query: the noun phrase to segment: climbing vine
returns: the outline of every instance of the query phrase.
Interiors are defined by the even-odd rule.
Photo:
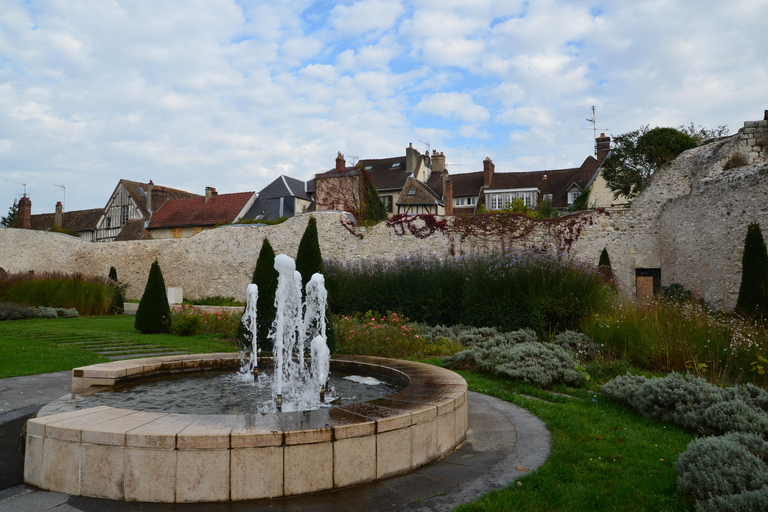
[[[393,228],[394,233],[399,236],[403,236],[407,231],[417,238],[424,239],[438,231],[442,233],[446,233],[448,229],[448,221],[444,219],[438,219],[437,216],[429,214],[412,215],[404,214],[398,214],[387,221],[387,226]]]

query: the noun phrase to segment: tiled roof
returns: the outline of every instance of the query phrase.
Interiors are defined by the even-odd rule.
[[[146,195],[149,188],[149,183],[138,182],[122,179],[118,182],[118,187],[122,183],[136,204],[145,219],[150,219],[150,213],[147,209],[146,204]],[[198,197],[205,197],[200,195],[173,188],[165,187],[154,185],[156,189],[163,189],[167,194],[167,200],[172,200]],[[155,212],[163,206],[154,204],[151,206]]]
[[[598,166],[595,157],[589,156],[580,167],[576,168],[521,172],[494,173],[490,186],[486,191],[531,188],[538,188],[542,196],[548,194],[552,194],[552,206],[564,208],[568,206],[567,193],[574,183],[582,190],[594,176]],[[455,190],[454,184],[454,196],[458,195]]]
[[[249,192],[213,195],[206,204],[204,196],[187,199],[168,200],[162,207],[153,214],[148,228],[195,226],[210,226],[234,221],[237,216],[255,193]]]
[[[144,240],[152,237],[150,232],[145,229],[145,220],[141,219],[132,219],[125,224],[118,235],[115,237],[114,241]]]
[[[94,230],[100,217],[103,213],[103,208],[95,209],[72,211],[63,212],[62,228],[72,231],[80,232]],[[44,230],[53,228],[55,213],[47,213],[45,214],[31,215],[31,229]]]
[[[450,177],[453,184],[453,197],[474,196],[478,196],[480,190],[484,183],[484,174],[482,170],[478,172],[474,172],[457,174],[451,174]]]
[[[428,186],[424,183],[409,176],[396,202],[397,205],[433,205],[436,203],[442,203],[442,199]]]
[[[401,156],[381,159],[367,159],[359,160],[355,166],[351,167],[346,167],[344,172],[339,172],[334,169],[328,171],[317,175],[318,178],[325,178],[343,176],[352,176],[357,174],[361,169],[367,171],[373,183],[380,192],[402,189],[407,179],[412,174],[406,171],[406,156]],[[310,184],[310,188],[314,191],[314,184]],[[419,162],[423,165],[423,161]]]

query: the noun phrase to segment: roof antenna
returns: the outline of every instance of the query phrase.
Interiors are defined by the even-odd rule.
[[[52,185],[63,189],[63,193],[62,210],[65,210],[65,195],[66,187],[63,185],[58,185],[54,184]]]
[[[429,141],[424,141],[420,140],[418,141],[427,146],[427,155],[431,154],[430,153],[431,146]]]
[[[359,156],[347,155],[346,156],[346,157],[352,159],[352,166],[354,167],[357,163],[359,159]]]
[[[19,184],[23,186],[24,188],[23,197],[27,197],[27,194],[26,189],[27,185],[26,183],[18,182],[16,183]]]
[[[597,123],[596,122],[596,110],[594,105],[590,108],[592,108],[592,117],[585,120],[592,125],[593,135],[594,151],[596,157],[597,155],[597,149],[596,134],[598,130],[596,127]],[[608,132],[607,131],[610,129],[606,128],[600,128],[599,130]],[[583,131],[590,128],[582,128]]]

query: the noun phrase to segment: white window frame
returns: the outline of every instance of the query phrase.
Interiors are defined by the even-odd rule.
[[[514,200],[519,198],[522,199],[525,205],[530,208],[535,208],[538,203],[537,199],[540,192],[538,188],[527,188],[523,189],[518,189],[496,190],[486,193],[489,198],[490,210],[500,210],[511,205]]]
[[[465,198],[461,197],[454,199],[454,206],[464,206],[465,204]]]

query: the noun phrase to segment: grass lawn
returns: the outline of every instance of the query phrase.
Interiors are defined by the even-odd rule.
[[[458,371],[466,379],[471,390],[498,397],[527,409],[546,422],[552,437],[552,453],[544,465],[507,488],[487,494],[475,502],[458,507],[457,512],[482,511],[580,511],[608,511],[691,510],[690,506],[681,499],[676,490],[676,473],[673,465],[679,453],[685,451],[688,443],[696,437],[674,426],[647,419],[618,405],[611,403],[597,392],[558,387],[558,391],[576,397],[570,398],[549,393],[525,384],[473,373]]]
[[[131,346],[138,347],[148,344],[197,353],[220,352],[233,352],[239,349],[234,341],[221,339],[211,334],[203,334],[185,337],[169,334],[144,335],[134,329],[135,316],[125,315],[114,316],[19,320],[0,322],[0,378],[68,370],[75,367],[109,361],[105,358],[74,343],[80,342],[113,340],[117,343],[128,343],[123,349],[128,352]]]

